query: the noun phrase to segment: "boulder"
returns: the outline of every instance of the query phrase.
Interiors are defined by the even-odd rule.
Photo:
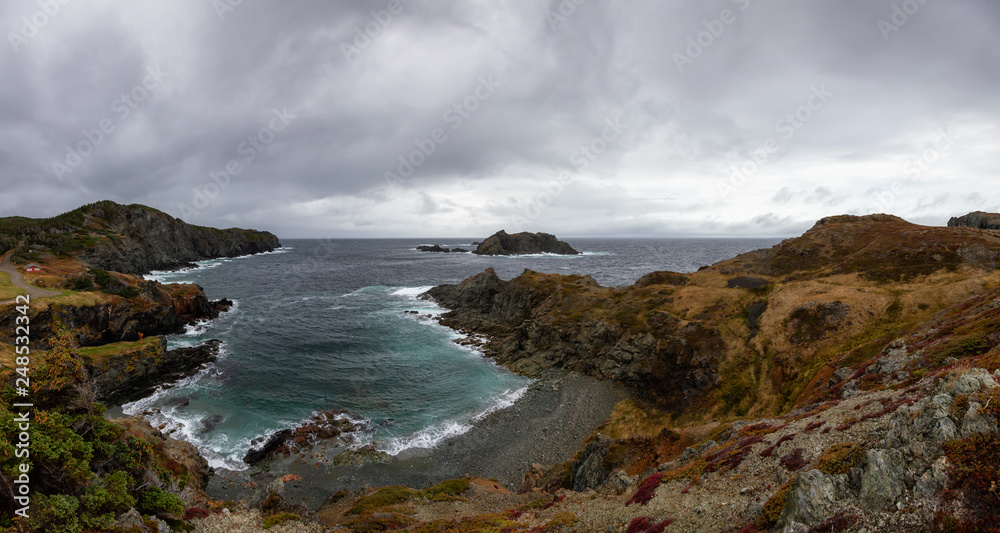
[[[789,494],[784,511],[779,519],[778,524],[785,525],[799,523],[811,526],[821,523],[834,514],[837,509],[837,487],[834,478],[817,470],[809,470],[800,475],[794,489]]]

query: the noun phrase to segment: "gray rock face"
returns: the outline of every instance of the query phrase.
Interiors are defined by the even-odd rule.
[[[858,496],[861,506],[870,512],[878,512],[886,509],[895,502],[905,488],[904,478],[905,474],[902,462],[896,455],[888,450],[876,449],[866,451],[866,456],[862,461],[858,475],[860,483],[860,490]]]
[[[790,524],[794,522],[805,524],[813,524],[820,523],[836,512],[837,488],[833,477],[816,470],[810,470],[800,475],[796,488],[789,495],[785,508],[778,522],[780,524]]]
[[[513,234],[508,234],[503,229],[481,242],[473,253],[480,255],[515,255],[545,253],[568,255],[577,255],[581,253],[549,233],[532,233],[524,232]]]
[[[809,471],[801,475],[789,498],[778,525],[792,529],[815,527],[839,511],[837,502],[852,501],[870,513],[893,512],[913,497],[930,498],[938,496],[947,485],[948,462],[940,446],[951,440],[997,431],[997,421],[990,415],[980,413],[980,404],[974,395],[997,386],[992,375],[981,368],[953,373],[940,379],[928,395],[912,405],[902,405],[894,412],[884,430],[884,437],[876,440],[857,466],[846,476],[827,476],[815,471]],[[958,410],[958,396],[968,395],[968,406]]]
[[[960,217],[954,217],[949,220],[948,226],[955,227],[969,227],[983,229],[1000,229],[1000,214],[976,211]]]
[[[606,436],[598,434],[596,438],[588,444],[572,466],[574,477],[573,490],[577,492],[583,492],[590,489],[597,489],[608,479],[610,472],[604,465],[604,460],[613,441]]]

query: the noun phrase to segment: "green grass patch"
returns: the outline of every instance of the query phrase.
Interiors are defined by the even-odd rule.
[[[4,272],[0,272],[0,301],[12,299],[16,298],[19,295],[25,294],[25,291],[13,285],[8,274]]]
[[[418,499],[424,499],[430,501],[455,501],[459,495],[469,489],[470,484],[467,479],[457,479],[453,480],[447,480],[425,490],[414,490],[401,485],[385,487],[370,495],[360,498],[348,512],[348,514],[360,514],[382,508]]]
[[[128,341],[112,343],[99,346],[79,347],[78,352],[80,356],[91,361],[103,359],[109,356],[137,349],[148,346],[157,342],[158,337],[145,338],[142,343],[135,341]]]

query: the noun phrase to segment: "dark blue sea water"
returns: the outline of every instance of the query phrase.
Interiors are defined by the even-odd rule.
[[[168,338],[169,347],[192,345],[213,337],[224,341],[223,356],[206,370],[144,400],[123,406],[129,415],[151,410],[150,422],[198,445],[212,466],[243,470],[242,458],[255,437],[298,424],[318,411],[345,408],[355,417],[373,422],[374,431],[364,434],[363,439],[394,455],[407,448],[430,447],[446,438],[468,430],[484,413],[513,403],[530,382],[492,363],[475,351],[452,342],[459,336],[430,318],[443,310],[416,296],[436,284],[456,283],[491,266],[506,280],[527,269],[562,274],[591,274],[602,286],[628,285],[647,272],[662,270],[688,272],[747,251],[776,244],[775,239],[568,239],[584,255],[496,257],[418,252],[416,245],[436,243],[472,249],[471,240],[399,240],[283,240],[284,248],[271,253],[201,262],[197,268],[176,272],[156,272],[146,277],[166,282],[192,282],[202,285],[210,299],[230,298],[236,305],[217,319],[190,327],[186,333]],[[386,418],[396,421],[390,428],[376,424]]]

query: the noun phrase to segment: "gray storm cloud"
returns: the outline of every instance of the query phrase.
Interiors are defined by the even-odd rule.
[[[149,204],[195,224],[268,228],[285,237],[466,236],[522,229],[573,235],[788,235],[800,232],[822,215],[890,212],[919,223],[944,224],[949,216],[975,210],[1000,210],[1000,196],[988,186],[1000,161],[997,88],[1000,76],[1000,7],[984,0],[813,0],[780,3],[755,0],[597,2],[593,0],[462,2],[403,0],[350,1],[162,0],[149,2],[40,0],[0,4],[0,28],[6,39],[0,54],[0,214],[46,217],[100,199]]]

